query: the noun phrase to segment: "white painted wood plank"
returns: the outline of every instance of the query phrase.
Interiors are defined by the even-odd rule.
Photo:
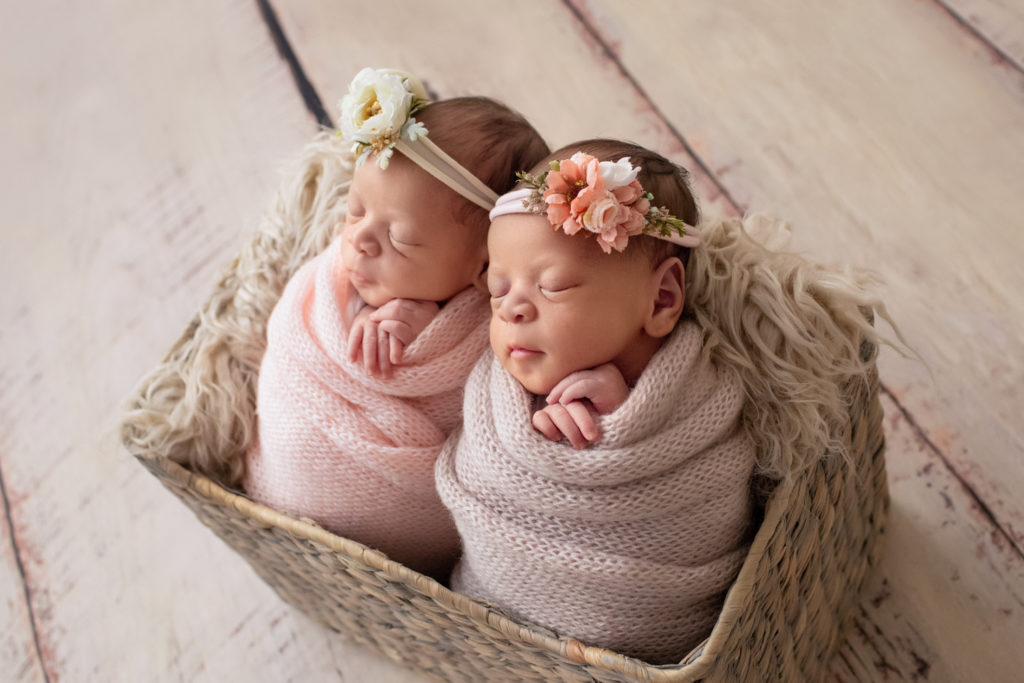
[[[87,5],[47,2],[12,5],[2,10],[0,78],[5,104],[0,110],[0,186],[4,187],[0,303],[0,424],[3,473],[32,596],[46,671],[51,681],[409,680],[404,671],[346,643],[289,609],[234,555],[117,445],[118,409],[140,375],[159,360],[256,223],[276,181],[276,170],[316,129],[252,1],[153,3],[106,0]],[[31,639],[16,571],[10,569],[8,536],[0,530],[0,605],[11,604],[0,619],[0,680],[40,680],[42,671],[24,649]]]
[[[994,45],[996,49],[1015,64],[1017,68],[1024,67],[1024,5],[1017,0],[934,0],[948,9],[954,16],[967,23]]]
[[[1024,658],[1019,646],[1024,629],[1024,563],[930,446],[911,426],[899,408],[887,397],[882,400],[886,415],[888,465],[892,505],[882,561],[867,585],[858,616],[832,669],[838,680],[1012,681],[1019,677]]]
[[[776,212],[794,221],[796,246],[828,261],[876,268],[886,280],[885,297],[924,364],[882,353],[883,379],[956,469],[979,494],[1020,547],[1024,547],[1024,498],[1017,494],[1024,481],[1024,429],[1018,416],[1024,413],[1024,296],[1022,220],[1024,199],[1017,180],[1024,175],[1024,75],[990,59],[990,52],[933,3],[869,1],[860,3],[656,3],[636,12],[616,3],[596,0],[580,5],[625,66],[679,129],[692,131],[700,155],[745,208]]]

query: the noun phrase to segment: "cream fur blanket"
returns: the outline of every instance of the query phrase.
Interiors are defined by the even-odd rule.
[[[739,422],[744,394],[739,379],[701,361],[702,331],[693,323],[682,322],[648,365],[626,402],[610,415],[601,417],[602,438],[579,452],[565,444],[548,441],[530,425],[535,399],[487,353],[477,364],[466,387],[463,433],[446,445],[438,459],[436,473],[440,496],[452,513],[463,541],[463,557],[452,577],[452,589],[503,607],[507,612],[582,641],[656,663],[676,662],[711,631],[726,592],[746,555],[751,517],[750,480],[755,458],[755,445]]]
[[[247,454],[245,489],[254,499],[280,511],[314,520],[324,528],[385,552],[391,558],[426,574],[443,575],[458,555],[458,539],[450,517],[438,498],[433,478],[435,458],[448,435],[460,422],[463,386],[473,365],[487,345],[488,301],[483,294],[472,288],[455,295],[407,349],[391,379],[376,379],[347,359],[343,314],[352,295],[342,263],[340,241],[335,241],[320,255],[302,267],[290,281],[269,320],[267,349],[260,370],[257,400],[258,441]]]

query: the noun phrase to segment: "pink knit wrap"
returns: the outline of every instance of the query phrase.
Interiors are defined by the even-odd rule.
[[[464,381],[487,344],[489,308],[486,296],[472,287],[454,296],[405,351],[403,360],[389,379],[374,378],[347,358],[344,312],[353,295],[347,273],[342,266],[340,241],[335,242],[322,254],[303,266],[290,281],[269,320],[267,349],[261,365],[257,402],[259,443],[248,453],[244,489],[256,500],[282,512],[311,519],[327,529],[385,552],[389,557],[419,571],[434,575],[445,572],[458,554],[458,539],[450,517],[438,498],[433,478],[435,459],[448,434],[460,423]]]
[[[462,435],[448,442],[437,460],[436,477],[442,500],[451,511],[463,540],[463,556],[452,577],[452,589],[497,605],[514,616],[553,629],[560,634],[655,663],[678,662],[709,633],[747,551],[751,519],[750,484],[756,446],[739,423],[744,394],[737,378],[701,361],[701,330],[689,322],[681,324],[649,363],[624,405],[600,420],[603,433],[599,441],[582,450],[547,440],[530,426],[535,399],[488,353],[480,360],[467,382]]]

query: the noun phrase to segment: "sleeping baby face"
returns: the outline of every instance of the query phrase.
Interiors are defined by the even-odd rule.
[[[486,261],[486,245],[483,235],[472,227],[457,221],[453,209],[456,200],[453,192],[403,156],[395,153],[387,169],[380,169],[374,158],[370,158],[355,172],[349,195],[343,245],[343,261],[355,289],[363,300],[376,308],[395,298],[435,301],[445,301],[475,281]]]
[[[497,217],[491,224],[488,239],[490,262],[487,279],[493,308],[490,329],[491,346],[504,368],[533,393],[546,395],[556,383],[573,372],[614,362],[626,378],[630,378],[635,353],[648,347],[644,326],[653,304],[651,262],[646,258],[626,253],[604,254],[594,239],[553,230],[546,216],[534,214],[512,214]]]

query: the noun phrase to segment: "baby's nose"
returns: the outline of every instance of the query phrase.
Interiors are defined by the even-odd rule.
[[[498,312],[500,317],[505,321],[518,323],[530,321],[535,316],[536,312],[534,306],[524,297],[509,294],[503,302]]]
[[[349,241],[358,253],[368,256],[376,256],[380,254],[381,249],[379,241],[374,234],[369,225],[361,224],[356,224],[349,227],[350,232],[349,237]]]

